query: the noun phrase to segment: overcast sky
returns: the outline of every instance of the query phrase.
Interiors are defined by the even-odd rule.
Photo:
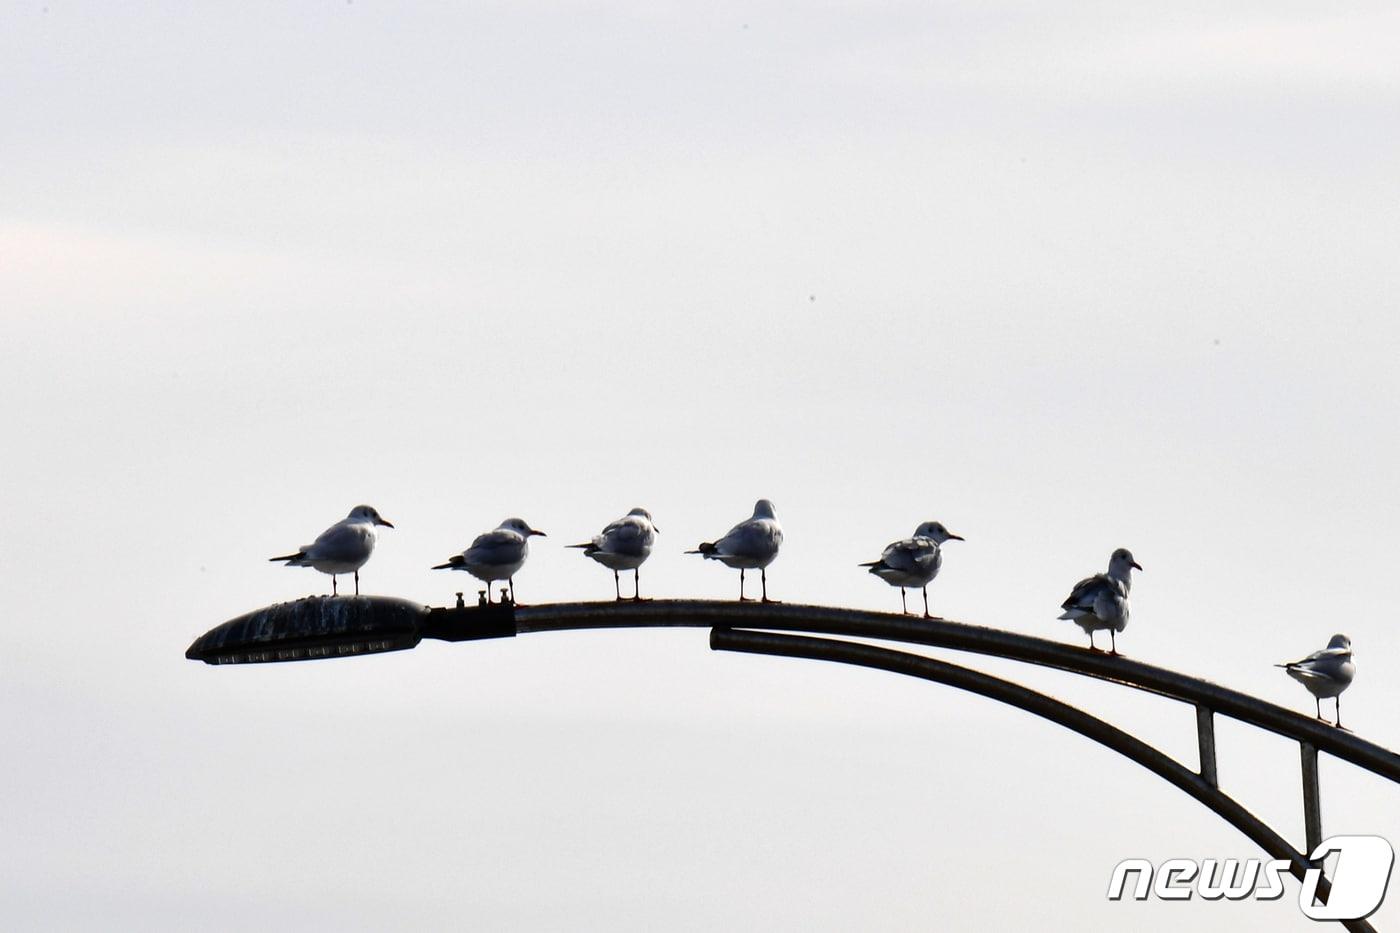
[[[556,634],[316,664],[210,669],[181,655],[206,628],[262,605],[329,589],[323,574],[269,563],[366,501],[394,522],[362,575],[364,590],[444,605],[469,579],[428,569],[510,514],[548,532],[515,582],[522,602],[610,597],[605,570],[564,548],[636,505],[651,509],[663,534],[642,579],[649,595],[731,598],[735,573],[681,554],[773,498],[788,539],[768,582],[779,599],[896,611],[899,594],[855,566],[929,518],[957,531],[930,599],[948,617],[1082,644],[1078,628],[1054,618],[1069,587],[1127,545],[1142,562],[1123,651],[1310,713],[1311,696],[1272,666],[1350,634],[1359,670],[1343,719],[1365,738],[1400,747],[1395,607],[1400,419],[1400,15],[1391,4],[724,3],[392,4],[377,2],[96,4],[0,3],[0,433],[4,433],[0,659],[0,913],[10,928],[139,929],[982,929],[989,915],[1008,929],[1311,930],[1290,892],[1276,904],[1107,904],[1103,892],[1118,860],[1259,856],[1250,842],[1164,782],[1075,734],[949,688],[805,662],[709,653],[703,631]],[[1302,845],[1297,746],[1220,723],[1222,787]],[[1194,763],[1191,710],[1107,685],[952,654],[1087,707]],[[1324,758],[1324,831],[1400,835],[1400,788]],[[1394,893],[1377,925],[1400,922]]]

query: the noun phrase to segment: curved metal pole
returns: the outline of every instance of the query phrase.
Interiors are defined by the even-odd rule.
[[[723,648],[728,637],[756,652],[759,638],[789,650],[762,652],[817,657],[891,670],[959,686],[1022,707],[1096,739],[1141,763],[1206,804],[1269,851],[1290,862],[1296,875],[1302,855],[1216,787],[1213,718],[1215,711],[1300,742],[1303,758],[1306,827],[1310,840],[1320,837],[1315,761],[1318,749],[1400,783],[1400,755],[1325,723],[1228,688],[1151,665],[1030,636],[938,619],[927,620],[829,607],[688,600],[559,604],[523,607],[508,603],[467,607],[459,595],[457,607],[435,608],[393,597],[313,597],[258,609],[213,628],[190,645],[185,657],[214,664],[301,660],[409,649],[426,637],[453,642],[549,631],[643,627],[712,627],[712,645]],[[1195,706],[1201,759],[1199,775],[1130,736],[1078,710],[1016,684],[923,657],[863,644],[730,630],[754,628],[844,635],[950,648],[1032,663],[1138,688]],[[804,645],[827,654],[802,654],[795,648]]]
[[[1071,706],[1023,686],[959,666],[913,654],[870,645],[830,639],[718,628],[711,631],[710,642],[712,649],[766,655],[822,660],[887,671],[954,686],[1016,707],[1066,727],[1121,754],[1169,781],[1230,823],[1272,857],[1289,861],[1290,872],[1301,881],[1312,864],[1273,830],[1229,796],[1171,758],[1124,731]],[[1343,922],[1348,930],[1373,932],[1374,928],[1364,920]],[[1318,894],[1325,901],[1331,886],[1324,876],[1318,883]]]
[[[672,626],[750,628],[887,640],[967,651],[1036,664],[1130,686],[1196,706],[1203,772],[1213,772],[1213,714],[1219,713],[1290,738],[1400,783],[1400,755],[1311,717],[1210,682],[1120,656],[1111,656],[1047,639],[938,619],[927,620],[829,607],[688,600],[662,600],[633,603],[566,603],[525,607],[503,604],[438,608],[391,597],[312,597],[258,609],[211,629],[192,643],[185,657],[213,664],[290,661],[409,649],[425,638],[458,641],[558,630]]]
[[[960,650],[1026,662],[1125,685],[1205,708],[1255,726],[1305,743],[1400,784],[1400,755],[1329,724],[1218,684],[1133,660],[1038,637],[940,619],[911,619],[892,614],[796,604],[751,604],[695,600],[658,600],[634,604],[570,603],[515,607],[515,630],[519,634],[578,629],[683,626],[760,629],[877,639]]]

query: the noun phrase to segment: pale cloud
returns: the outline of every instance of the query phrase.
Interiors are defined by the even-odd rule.
[[[902,32],[860,33],[833,57],[836,71],[867,86],[886,86],[896,81],[907,95],[911,88],[981,91],[998,96],[1014,93],[1036,99],[1076,104],[1152,102],[1165,98],[1217,100],[1236,96],[1253,101],[1339,95],[1358,100],[1391,100],[1400,90],[1400,69],[1393,51],[1400,28],[1400,13],[1387,6],[1330,15],[1255,7],[1222,19],[1216,9],[1175,5],[1154,12],[1120,4],[1065,10],[1047,6],[1031,10],[992,5],[976,16],[942,18],[934,11],[909,16]],[[816,50],[802,60],[805,74],[822,75],[824,50]]]

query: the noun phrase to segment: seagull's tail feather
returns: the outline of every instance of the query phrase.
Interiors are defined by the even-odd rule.
[[[461,567],[464,562],[464,558],[460,555],[456,555],[451,558],[445,563],[433,566],[431,569],[451,569]]]
[[[700,544],[697,549],[684,552],[690,554],[700,554],[708,557],[715,554],[716,550],[716,545],[712,542],[706,542]]]
[[[285,561],[291,562],[300,560],[305,558],[305,553],[300,551],[289,555],[274,557],[269,559],[270,562]]]
[[[1085,610],[1075,608],[1071,608],[1056,618],[1062,620],[1077,620],[1088,614]]]

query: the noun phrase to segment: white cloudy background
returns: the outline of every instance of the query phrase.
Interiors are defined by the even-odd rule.
[[[1351,634],[1360,670],[1343,718],[1364,737],[1400,747],[1394,578],[1399,468],[1400,18],[1391,4],[782,4],[85,4],[37,0],[0,5],[0,436],[4,436],[0,573],[0,915],[9,929],[982,929],[1313,929],[1289,895],[1276,904],[1107,904],[1103,890],[1121,857],[1254,857],[1252,844],[1173,788],[1084,739],[978,698],[884,674],[709,652],[703,631],[556,634],[319,664],[213,669],[181,657],[195,635],[243,611],[325,588],[324,576],[267,563],[366,500],[395,522],[363,575],[366,590],[444,604],[469,581],[427,569],[509,514],[549,531],[516,583],[525,602],[609,596],[605,571],[563,548],[635,504],[651,508],[664,534],[642,582],[652,596],[730,597],[735,575],[679,553],[774,498],[789,537],[770,584],[779,599],[892,610],[898,595],[854,566],[929,517],[958,531],[932,598],[946,616],[1079,642],[1079,630],[1053,618],[1068,586],[1128,545],[1143,563],[1124,651],[1307,711],[1312,699],[1270,664]],[[1301,844],[1296,747],[1222,722],[1222,784]],[[1194,761],[1191,710],[1101,684],[970,659],[1070,699]],[[1400,837],[1400,788],[1324,759],[1324,829]],[[1396,896],[1377,924],[1400,922]]]

